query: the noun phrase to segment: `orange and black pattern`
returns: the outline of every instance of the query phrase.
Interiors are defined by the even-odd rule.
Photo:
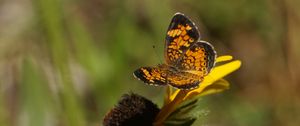
[[[169,84],[177,88],[186,89],[190,89],[193,87],[197,87],[200,81],[202,81],[203,78],[197,74],[189,73],[190,72],[179,71],[172,67],[165,65],[159,65],[156,67],[144,67],[140,68],[134,72],[134,76],[145,83],[152,85],[164,85]]]
[[[201,42],[197,42],[190,47],[183,55],[181,59],[178,60],[178,64],[176,65],[178,68],[179,69],[189,71],[196,71],[202,75],[203,76],[208,74],[213,66],[214,66],[214,62],[216,54],[216,53],[213,48],[212,45],[207,42],[203,41],[199,41]]]
[[[167,79],[166,81],[168,68],[166,65],[159,65],[155,67],[144,67],[140,68],[134,72],[134,76],[139,79],[146,83],[156,85],[166,85]]]
[[[138,69],[134,72],[134,76],[140,80],[146,83],[156,85],[166,85],[168,84],[174,87],[181,89],[187,89],[187,90],[195,88],[199,86],[203,79],[210,71],[213,67],[215,63],[216,53],[212,45],[207,42],[200,40],[200,35],[197,28],[192,21],[181,13],[176,13],[172,19],[168,29],[166,38],[165,43],[165,64],[159,65],[155,67],[143,67]]]
[[[197,27],[195,26],[193,22],[192,22],[186,17],[182,14],[177,13],[174,17],[173,17],[167,31],[167,34],[165,40],[165,58],[167,63],[171,65],[176,65],[176,64],[178,60],[187,49],[198,40],[200,35],[199,34]]]

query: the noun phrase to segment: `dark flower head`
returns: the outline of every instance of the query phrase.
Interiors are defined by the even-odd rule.
[[[156,105],[149,100],[143,97],[133,93],[129,94],[126,94],[122,96],[122,98],[116,106],[112,109],[110,111],[104,118],[103,123],[104,126],[133,126],[137,125],[150,126],[152,125],[154,121],[156,116],[160,110],[159,109]]]

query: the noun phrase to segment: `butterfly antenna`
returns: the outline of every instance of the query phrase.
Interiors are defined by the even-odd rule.
[[[154,44],[152,47],[155,53],[156,57],[160,58],[158,60],[161,62],[159,63],[164,63],[162,62],[162,58],[159,54],[158,56],[157,50],[155,50],[156,46]]]

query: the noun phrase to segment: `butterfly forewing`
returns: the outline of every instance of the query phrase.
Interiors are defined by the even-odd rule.
[[[145,83],[157,85],[164,85],[168,84],[166,82],[167,70],[167,66],[165,65],[159,65],[155,67],[144,67],[140,68],[133,72],[134,76]]]
[[[177,64],[178,59],[180,59],[183,53],[194,43],[199,39],[200,35],[197,28],[191,20],[182,14],[180,13],[176,13],[172,19],[167,31],[166,39],[165,40],[165,59],[167,64],[173,66]]]
[[[134,72],[134,76],[145,83],[154,85],[158,85],[160,86],[168,84],[173,86],[174,87],[182,89],[189,89],[196,88],[202,80],[203,78],[200,76],[199,75],[186,72],[182,71],[177,71],[174,69],[166,65],[159,65],[155,67],[143,67],[138,69]]]

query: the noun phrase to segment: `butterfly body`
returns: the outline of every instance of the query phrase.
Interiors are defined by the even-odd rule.
[[[165,39],[165,63],[152,67],[142,67],[138,69],[134,72],[134,76],[140,80],[146,83],[156,85],[166,85],[168,84],[174,87],[181,89],[192,89],[198,87],[203,79],[210,71],[213,67],[215,63],[216,53],[212,45],[207,42],[200,40],[200,35],[198,30],[194,23],[187,17],[180,13],[176,13],[172,19],[168,29],[166,38]]]

